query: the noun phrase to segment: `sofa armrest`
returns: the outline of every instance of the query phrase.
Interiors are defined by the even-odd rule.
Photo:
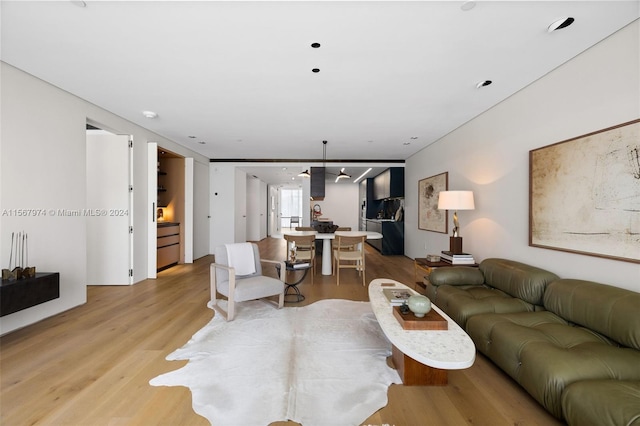
[[[484,276],[480,270],[476,268],[464,266],[452,266],[450,267],[443,267],[435,269],[429,276],[429,282],[435,286],[446,285],[480,285],[484,284]]]

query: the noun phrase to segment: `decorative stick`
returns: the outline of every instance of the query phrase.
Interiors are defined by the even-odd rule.
[[[11,246],[10,249],[10,256],[9,266],[8,268],[10,272],[12,270],[11,266],[13,257],[14,236],[14,234],[16,233],[12,232]]]
[[[22,248],[22,254],[21,259],[22,263],[21,266],[24,270],[25,264],[24,265],[25,256],[25,246],[26,232],[25,234],[23,230]]]

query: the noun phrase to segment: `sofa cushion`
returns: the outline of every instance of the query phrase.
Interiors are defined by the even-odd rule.
[[[434,269],[429,276],[428,279],[434,286],[451,285],[462,285],[466,286],[473,285],[480,285],[484,284],[485,278],[481,271],[477,268],[466,266],[453,266],[449,267],[443,267]]]
[[[520,384],[554,416],[562,418],[561,395],[566,385],[580,380],[591,379],[619,379],[640,380],[640,352],[633,349],[618,347],[603,336],[583,327],[575,326],[549,311],[508,314],[482,314],[471,317],[467,322],[467,331],[479,350],[485,354]]]
[[[441,286],[438,290],[434,303],[452,318],[459,325],[464,328],[469,317],[482,313],[506,313],[534,311],[534,306],[519,299],[514,298],[503,292],[497,289],[483,286]]]
[[[547,285],[551,282],[558,279],[558,276],[546,270],[522,263],[506,259],[490,258],[482,261],[479,267],[484,276],[485,284],[498,289],[512,296],[523,300],[533,305],[543,306],[543,296]]]
[[[599,426],[603,425],[622,426],[640,426],[640,381],[602,380],[586,380],[573,383],[566,387],[562,395],[562,405],[564,417],[570,426]]]
[[[640,293],[589,281],[570,279],[561,279],[549,284],[544,296],[544,307],[554,313],[568,321],[596,331],[608,337],[625,346],[640,349]]]

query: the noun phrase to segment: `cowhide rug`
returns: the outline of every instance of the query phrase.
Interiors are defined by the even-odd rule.
[[[168,356],[167,360],[189,360],[188,364],[180,369],[158,376],[149,382],[155,386],[185,386],[191,389],[193,400],[193,409],[215,425],[267,425],[272,422],[291,420],[306,426],[321,425],[359,425],[376,411],[387,404],[387,387],[393,383],[401,383],[398,373],[385,363],[392,350],[367,303],[343,300],[324,300],[305,307],[289,307],[278,310],[272,305],[262,301],[240,302],[234,321],[226,323],[220,315],[215,315],[211,322],[195,334],[188,343]]]

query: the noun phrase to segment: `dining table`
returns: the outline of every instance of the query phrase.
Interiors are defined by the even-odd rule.
[[[333,233],[320,233],[316,231],[286,231],[283,235],[301,236],[315,235],[316,239],[323,240],[322,255],[322,267],[321,271],[322,275],[332,275],[332,251],[331,242],[337,235],[350,236],[360,236],[365,235],[367,239],[382,239],[383,237],[381,233],[372,231],[337,231]]]

